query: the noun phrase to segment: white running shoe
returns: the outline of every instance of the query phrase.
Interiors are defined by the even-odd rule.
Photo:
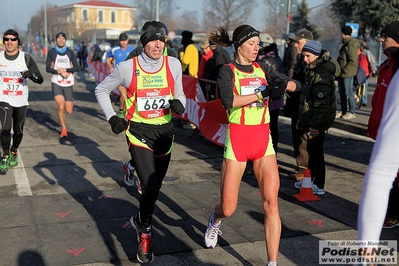
[[[207,248],[214,248],[217,244],[218,239],[218,235],[221,235],[222,233],[221,229],[220,231],[221,222],[220,221],[218,225],[213,224],[214,220],[213,212],[210,217],[209,217],[207,229],[204,235],[205,244]]]
[[[131,187],[136,186],[139,193],[140,194],[142,194],[142,188],[140,180],[134,174],[134,167],[133,170],[130,170],[128,166],[129,162],[130,161],[127,161],[122,164],[122,166],[125,173],[124,180],[124,181],[126,185]]]
[[[129,162],[130,161],[127,161],[123,163],[122,166],[125,173],[124,177],[124,181],[126,185],[131,187],[135,185],[134,170],[130,170],[128,166]]]
[[[294,183],[294,187],[298,189],[301,189],[302,183],[302,181],[298,181]]]
[[[326,193],[324,189],[320,189],[317,185],[312,183],[312,188],[313,194],[320,195],[324,195]]]

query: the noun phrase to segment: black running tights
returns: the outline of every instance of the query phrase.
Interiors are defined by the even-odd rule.
[[[171,154],[156,157],[151,150],[129,145],[129,151],[131,155],[131,159],[130,164],[135,167],[136,173],[140,180],[142,187],[142,194],[140,198],[140,210],[141,226],[145,228],[152,224],[152,218],[155,206],[162,183],[168,169],[171,156]]]
[[[11,107],[8,103],[4,102],[0,102],[0,121],[2,126],[2,130],[0,135],[0,139],[2,144],[3,154],[9,154],[11,142],[11,127],[13,130],[13,142],[11,150],[16,152],[22,140],[23,136],[23,129],[26,116],[26,110],[27,106],[17,107]]]

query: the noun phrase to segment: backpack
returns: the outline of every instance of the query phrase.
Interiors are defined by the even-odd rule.
[[[362,66],[358,65],[357,69],[357,73],[355,77],[354,75],[353,81],[353,85],[356,90],[361,84],[362,84],[366,82],[367,78],[366,73],[363,68]]]
[[[367,57],[367,54],[363,53],[361,53],[358,58],[359,66],[363,67],[362,68],[365,72],[366,77],[368,77],[370,76],[372,72],[370,64]]]

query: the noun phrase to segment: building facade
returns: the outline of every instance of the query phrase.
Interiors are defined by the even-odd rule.
[[[48,10],[48,36],[50,40],[53,40],[55,35],[59,32],[65,32],[68,39],[78,41],[78,40],[91,41],[94,43],[112,40],[117,40],[120,33],[134,29],[135,29],[135,14],[136,8],[107,1],[98,1],[90,0],[62,6],[57,6]]]

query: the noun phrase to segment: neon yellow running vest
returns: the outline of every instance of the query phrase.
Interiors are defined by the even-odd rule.
[[[174,91],[174,79],[170,70],[169,67],[167,56],[163,56],[163,65],[159,71],[152,73],[147,72],[142,69],[136,56],[132,59],[134,72],[132,77],[132,81],[127,90],[127,96],[126,103],[127,113],[126,118],[131,121],[139,123],[143,123],[156,125],[165,124],[171,121],[172,117],[172,114],[168,100],[173,99]]]
[[[244,72],[236,68],[231,62],[229,65],[232,70],[233,74],[234,81],[233,94],[236,95],[247,95],[255,93],[255,89],[259,89],[261,90],[266,89],[267,85],[266,74],[257,62],[253,62],[253,72]],[[270,120],[269,112],[268,107],[268,99],[264,99],[263,104],[257,101],[246,106],[243,106],[230,108],[228,117],[229,123],[245,125],[257,125],[268,124]]]

